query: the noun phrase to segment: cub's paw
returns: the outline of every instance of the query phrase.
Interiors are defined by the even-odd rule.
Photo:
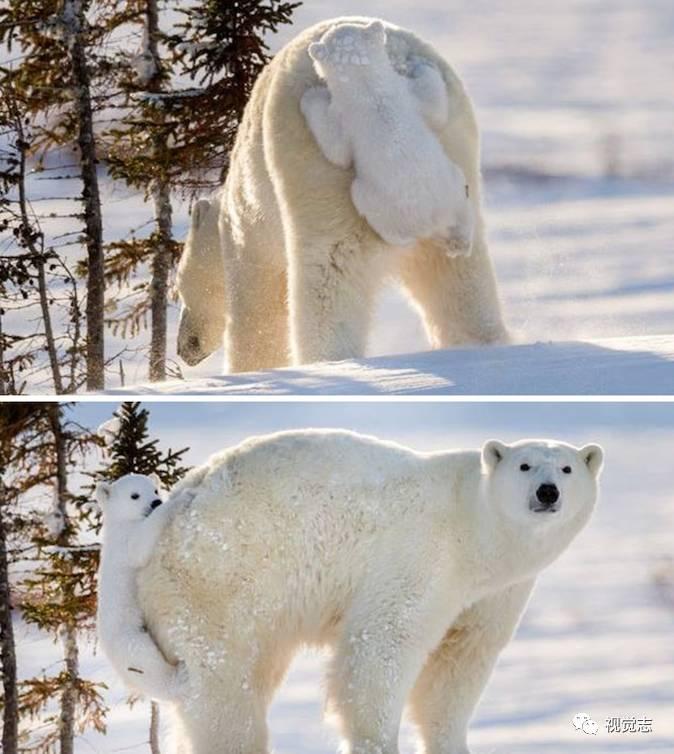
[[[309,117],[319,112],[327,110],[331,100],[329,90],[324,86],[315,86],[306,90],[302,96],[300,102],[300,108],[305,117]]]

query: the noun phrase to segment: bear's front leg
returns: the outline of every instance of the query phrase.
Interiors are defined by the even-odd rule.
[[[411,694],[410,707],[413,720],[417,724],[423,744],[422,754],[470,754],[467,744],[468,725],[500,653],[510,640],[527,603],[534,581],[527,581],[479,601],[462,613],[427,660]]]
[[[348,140],[342,128],[337,115],[331,107],[331,95],[326,87],[321,86],[308,89],[302,97],[300,106],[308,126],[327,160],[340,167],[346,169],[352,164],[352,151]]]

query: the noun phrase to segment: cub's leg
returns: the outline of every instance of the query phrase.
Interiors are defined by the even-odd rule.
[[[106,645],[110,647],[115,666],[121,674],[133,688],[153,699],[164,701],[175,701],[185,693],[187,680],[185,666],[181,663],[174,665],[169,664],[161,653],[151,636],[144,628],[132,631],[128,629],[111,640],[107,637]]]
[[[351,148],[347,138],[342,129],[337,114],[331,109],[331,96],[327,88],[323,86],[317,86],[307,90],[302,97],[300,105],[309,127],[323,154],[329,161],[337,166],[345,169],[350,166],[353,158]]]
[[[431,128],[439,130],[447,124],[449,113],[447,86],[438,69],[423,57],[413,56],[409,62],[409,74],[408,85],[410,92],[417,102],[423,116]]]
[[[412,691],[410,699],[411,714],[420,731],[424,754],[470,754],[466,741],[468,724],[500,653],[510,640],[531,593],[533,580],[509,588],[497,595],[481,600],[460,615],[428,660]]]

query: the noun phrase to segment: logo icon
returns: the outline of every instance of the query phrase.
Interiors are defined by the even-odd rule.
[[[597,735],[599,727],[597,723],[586,713],[577,713],[573,718],[572,723],[575,729],[589,735]]]

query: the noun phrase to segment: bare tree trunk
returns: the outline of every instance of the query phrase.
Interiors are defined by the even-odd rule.
[[[0,477],[0,657],[2,665],[3,707],[2,751],[6,754],[17,754],[18,746],[18,711],[17,670],[14,635],[10,597],[9,574],[4,510],[7,503],[5,487]]]
[[[2,314],[0,311],[0,396],[6,395],[6,389],[5,384],[7,380],[6,376],[6,372],[4,352],[4,342],[2,318]]]
[[[154,700],[151,704],[150,731],[150,741],[151,754],[161,754],[159,742],[159,726],[160,716],[159,705]]]
[[[63,386],[48,301],[47,288],[44,266],[44,246],[41,231],[39,248],[34,239],[28,231],[31,226],[26,188],[26,154],[27,144],[22,119],[13,96],[13,89],[6,93],[9,98],[17,141],[19,154],[18,171],[18,198],[21,221],[26,231],[26,244],[33,258],[38,274],[38,287],[40,304],[45,332],[46,345],[55,393],[63,394]]]
[[[65,668],[67,679],[62,694],[59,721],[60,754],[73,754],[77,701],[77,681],[79,677],[79,655],[77,643],[77,629],[74,623],[68,622],[61,628],[61,639],[63,644]],[[70,544],[70,528],[68,523],[67,502],[69,495],[67,485],[67,463],[66,444],[61,421],[61,408],[59,404],[50,404],[48,410],[51,429],[53,435],[56,460],[56,495],[57,507],[62,517],[63,527],[56,542],[59,546],[66,547]],[[67,593],[63,599],[69,599]]]
[[[166,378],[168,283],[171,261],[172,229],[172,213],[170,189],[167,174],[168,149],[166,139],[162,134],[155,134],[153,148],[155,159],[161,167],[153,189],[154,206],[157,230],[156,235],[156,246],[153,254],[150,291],[151,315],[152,323],[149,368],[149,379],[157,382]],[[162,76],[162,64],[158,49],[159,31],[159,17],[157,0],[146,0],[146,29],[147,47],[145,52],[151,58],[153,74],[147,84],[148,91],[158,93],[163,90]]]
[[[75,94],[75,104],[78,127],[78,141],[81,163],[80,169],[83,187],[82,195],[84,208],[88,263],[86,314],[87,324],[87,346],[86,351],[87,373],[87,389],[92,390],[104,389],[104,295],[105,291],[102,220],[97,170],[96,145],[93,124],[89,71],[87,66],[84,36],[86,30],[85,3],[81,0],[66,0],[71,35],[69,39],[70,63]]]
[[[159,182],[154,191],[154,202],[157,226],[157,241],[152,260],[151,299],[151,314],[152,324],[150,354],[149,377],[150,381],[159,381],[166,378],[167,324],[168,290],[168,282],[171,263],[172,217],[170,191],[165,182]]]
[[[45,331],[46,345],[48,353],[55,393],[59,395],[63,394],[63,388],[57,351],[54,338],[51,316],[49,308],[46,279],[44,265],[44,256],[38,255],[36,262],[38,273],[38,285],[39,297]]]

